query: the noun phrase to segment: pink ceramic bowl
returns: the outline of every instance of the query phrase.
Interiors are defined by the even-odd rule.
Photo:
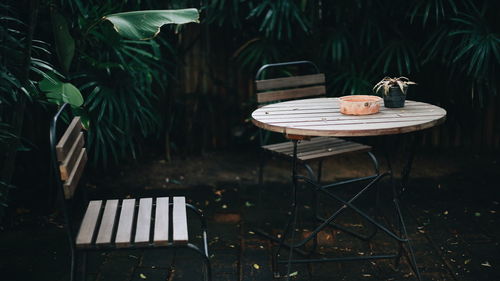
[[[351,115],[366,115],[378,113],[380,108],[382,98],[370,95],[351,95],[347,96],[340,97],[340,112],[344,114]]]

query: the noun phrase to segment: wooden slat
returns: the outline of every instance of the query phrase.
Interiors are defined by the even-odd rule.
[[[349,145],[342,148],[334,150],[329,151],[331,150],[318,151],[313,154],[299,155],[298,158],[304,161],[323,158],[328,157],[335,155],[337,155],[356,152],[366,152],[371,150],[371,147],[363,145]]]
[[[305,141],[298,144],[297,151],[297,155],[300,160],[305,161],[327,157],[346,153],[371,151],[371,147],[369,146],[337,138],[323,137],[316,137],[309,141]],[[263,148],[277,154],[288,157],[292,157],[293,153],[293,143],[288,142],[264,146]]]
[[[64,186],[65,198],[68,199],[72,198],[82,174],[85,167],[87,160],[86,150],[87,149],[83,148],[80,153],[80,154],[68,179],[64,184]]]
[[[318,84],[325,84],[325,74],[313,74],[311,75],[295,76],[291,77],[279,78],[274,79],[258,80],[256,82],[256,89],[260,91],[263,90],[277,89],[280,88],[291,87],[304,86]]]
[[[118,200],[107,200],[106,203],[98,234],[96,241],[96,244],[100,245],[105,244],[111,244],[112,234],[115,223],[118,204]]]
[[[80,117],[74,117],[72,121],[61,138],[56,146],[56,152],[58,160],[59,161],[63,161],[66,157],[68,152],[73,145],[73,144],[79,133],[82,129],[82,125],[80,121]]]
[[[98,218],[101,211],[102,201],[98,200],[99,201],[90,201],[88,205],[83,219],[76,239],[76,243],[77,247],[88,247],[92,242]]]
[[[152,198],[141,198],[139,204],[139,208],[137,220],[136,230],[134,242],[137,244],[144,244],[149,243],[150,239],[151,213],[152,215]]]
[[[382,127],[386,128],[388,126],[399,127],[398,123],[419,122],[424,123],[430,120],[439,115],[433,115],[431,116],[406,117],[396,118],[369,118],[362,120],[323,120],[319,121],[313,120],[288,121],[270,122],[266,120],[266,124],[267,123],[271,125],[278,125],[291,128],[306,128],[312,126],[333,126],[331,127],[340,126],[350,126],[357,127],[365,125],[374,125],[378,124]]]
[[[298,148],[307,147],[318,144],[333,144],[342,142],[346,141],[339,138],[321,137],[315,137],[313,138],[312,138],[308,141],[303,141],[299,143],[298,144]],[[284,142],[273,144],[261,146],[265,149],[277,151],[286,150],[290,149],[290,147],[293,147],[293,143],[290,141],[286,141],[288,142]]]
[[[347,145],[356,145],[356,143],[352,142],[343,141],[339,142],[329,143],[305,144],[297,147],[298,154],[314,153],[316,151],[328,149],[337,149],[343,147]],[[293,145],[290,145],[290,146],[282,148],[276,149],[267,149],[274,152],[279,153],[289,154],[293,152]]]
[[[188,241],[188,236],[187,219],[186,208],[185,197],[173,197],[173,213],[172,217],[173,223],[173,242],[176,244],[186,244]]]
[[[134,216],[135,210],[135,205],[136,199],[124,199],[122,202],[120,216],[115,241],[116,247],[126,247],[131,244],[132,230]]]
[[[155,221],[154,230],[154,245],[164,245],[168,244],[169,238],[168,240],[169,222],[169,197],[161,197],[156,199]]]
[[[274,115],[306,113],[321,113],[319,112],[328,113],[333,113],[339,116],[350,117],[356,118],[356,116],[341,114],[338,98],[311,98],[306,101],[302,100],[294,100],[285,102],[269,104],[261,107],[261,110],[254,112],[256,116],[266,116],[270,114]],[[402,108],[396,108],[392,109],[381,107],[381,111],[376,114],[362,116],[365,118],[382,114],[409,114],[407,113],[416,114],[414,113],[420,114],[424,112],[438,112],[440,108],[429,104],[412,102],[408,101],[406,106]]]
[[[339,125],[333,130],[328,126],[314,126],[291,128],[286,129],[286,133],[303,134],[305,130],[310,134],[321,136],[372,136],[392,134],[400,134],[422,130],[433,127],[444,121],[444,117],[442,118],[427,122],[418,121],[406,122],[401,122],[396,126],[393,124],[359,124],[354,126],[352,125]]]
[[[379,113],[371,115],[353,116],[343,115],[336,111],[339,102],[337,98],[312,98],[283,102],[264,106],[252,112],[252,122],[257,126],[264,129],[285,134],[312,136],[334,136],[338,137],[357,136],[365,136],[406,133],[421,130],[432,127],[444,122],[446,115],[446,111],[439,107],[429,104],[407,100],[406,107],[393,109],[381,107]]]
[[[270,102],[275,101],[281,100],[301,98],[314,96],[323,95],[327,92],[325,86],[312,86],[314,87],[299,88],[283,90],[274,91],[259,93],[257,95],[257,99],[258,103]]]
[[[64,160],[59,166],[60,170],[61,179],[62,181],[66,181],[69,177],[71,171],[74,167],[74,165],[78,157],[79,156],[84,144],[84,136],[83,132],[80,132],[76,140],[71,148],[68,153],[66,158]]]
[[[303,155],[307,155],[314,154],[318,152],[329,151],[340,150],[348,147],[352,147],[355,151],[356,148],[360,148],[369,147],[358,143],[345,141],[345,142],[340,143],[333,145],[327,145],[315,146],[311,148],[307,147],[306,148],[299,151],[298,154]],[[290,150],[291,154],[292,150]]]

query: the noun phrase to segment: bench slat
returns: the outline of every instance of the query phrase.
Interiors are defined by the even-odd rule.
[[[82,125],[80,121],[80,117],[74,117],[70,124],[61,138],[56,146],[56,152],[58,161],[63,161],[66,157],[68,152],[73,145],[74,142],[78,136],[79,133],[82,129]]]
[[[154,228],[154,245],[164,245],[168,244],[169,239],[168,235],[169,227],[169,197],[161,197],[156,199],[155,223]]]
[[[280,88],[291,87],[304,86],[318,84],[325,84],[325,78],[324,74],[313,74],[311,75],[306,75],[280,78],[261,80],[256,80],[256,89],[260,91],[263,90],[267,90]]]
[[[136,231],[134,243],[140,244],[149,243],[150,239],[150,227],[151,223],[152,203],[152,198],[141,198],[139,204],[139,209],[138,214]]]
[[[115,240],[116,247],[125,247],[131,245],[132,228],[135,210],[135,199],[124,199],[122,202],[119,222],[118,225],[117,232]]]
[[[112,234],[115,223],[118,204],[118,200],[107,200],[106,203],[98,234],[96,241],[96,244],[111,244]]]
[[[87,247],[91,244],[94,234],[98,218],[101,211],[102,201],[98,200],[96,201],[91,201],[89,203],[83,219],[76,239],[76,243],[77,247]]]
[[[84,147],[81,151],[79,156],[68,179],[64,184],[64,188],[65,196],[66,199],[71,199],[73,196],[76,188],[83,172],[87,159],[86,149]]]
[[[267,92],[257,93],[257,102],[260,103],[292,99],[308,97],[322,95],[326,94],[326,89],[324,85],[319,86],[314,86],[310,87],[281,90]]]
[[[186,211],[186,206],[185,197],[173,197],[173,242],[176,244],[186,244],[188,241],[187,214]]]
[[[84,145],[84,136],[83,132],[80,132],[74,144],[69,151],[67,156],[64,160],[60,165],[60,171],[61,179],[62,181],[66,181],[69,177],[70,173],[73,168],[76,161]]]

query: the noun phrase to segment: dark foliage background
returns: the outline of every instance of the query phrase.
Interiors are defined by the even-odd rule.
[[[249,114],[255,107],[252,79],[258,67],[265,63],[307,59],[316,62],[326,74],[329,95],[336,96],[371,92],[372,86],[385,76],[406,76],[420,84],[411,90],[408,98],[438,104],[449,111],[447,124],[427,133],[423,145],[451,148],[458,147],[480,151],[497,151],[500,143],[499,101],[497,95],[499,90],[500,38],[499,2],[491,0],[434,0],[406,1],[384,0],[258,0],[155,1],[151,0],[114,1],[110,0],[34,0],[30,1],[3,1],[1,7],[0,143],[2,150],[0,189],[0,204],[6,204],[11,185],[17,186],[15,193],[45,194],[49,190],[48,121],[55,108],[38,89],[37,83],[51,71],[59,71],[82,92],[86,104],[76,113],[83,115],[90,125],[87,136],[92,166],[101,170],[126,158],[136,158],[144,146],[153,147],[169,161],[172,156],[190,154],[233,145],[253,143],[257,132],[248,120]],[[120,39],[109,23],[99,21],[103,15],[132,10],[185,8],[194,6],[202,11],[201,24],[192,24],[179,28],[165,26],[157,38],[149,42]],[[74,44],[74,56],[68,62],[57,44]]]

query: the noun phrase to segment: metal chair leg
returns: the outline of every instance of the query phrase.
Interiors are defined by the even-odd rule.
[[[201,255],[204,263],[204,270],[205,280],[207,281],[211,281],[212,279],[211,267],[209,257],[208,247],[207,228],[207,223],[205,218],[201,210],[190,204],[186,204],[186,205],[191,211],[197,215],[199,219],[201,224],[201,228],[203,235],[203,243],[204,251],[201,251],[198,247],[193,244],[189,243],[188,244],[187,246]]]
[[[86,275],[87,257],[87,252],[83,251],[82,250],[81,257],[81,279],[82,281],[86,281]]]
[[[202,260],[204,264],[204,276],[206,281],[212,281],[212,277],[211,266],[210,261],[208,256],[195,245],[191,243],[186,244],[186,246],[187,248],[192,250],[199,254],[202,258]]]
[[[261,151],[260,154],[259,164],[258,179],[258,184],[262,190],[263,182],[263,172],[266,160],[266,155],[265,157],[264,152]]]
[[[75,281],[76,273],[76,258],[75,254],[76,254],[73,247],[71,247],[71,258],[70,275],[70,281]]]
[[[204,251],[206,256],[209,257],[208,246],[207,224],[206,220],[203,214],[199,209],[194,206],[190,204],[186,204],[186,205],[191,211],[197,215],[199,219],[201,224],[201,228],[203,237]]]

